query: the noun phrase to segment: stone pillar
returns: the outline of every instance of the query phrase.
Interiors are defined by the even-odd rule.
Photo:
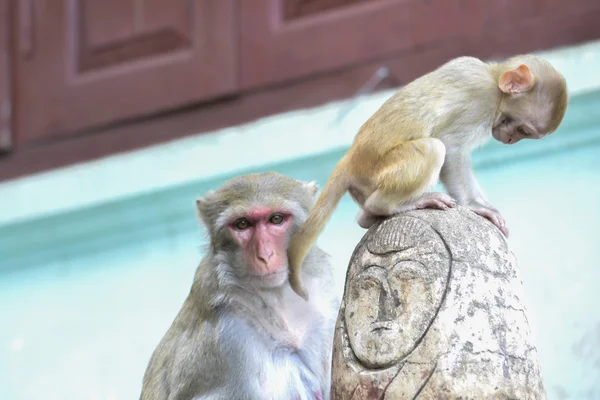
[[[522,286],[516,261],[500,231],[486,220],[465,209],[458,207],[449,211],[421,210],[398,215],[373,226],[362,239],[352,256],[346,278],[345,291],[336,326],[332,370],[332,400],[384,399],[389,400],[415,399],[545,399],[536,350],[532,343],[526,312],[522,302]]]

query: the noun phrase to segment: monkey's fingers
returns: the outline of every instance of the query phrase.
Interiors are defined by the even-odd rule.
[[[500,215],[496,214],[491,220],[494,225],[496,225],[507,238],[509,233],[505,221]]]
[[[450,207],[443,202],[442,202],[436,199],[434,199],[430,201],[427,208],[436,208],[438,209],[445,210],[449,208]]]
[[[456,200],[449,196],[445,194],[437,192],[424,194],[415,204],[415,209],[420,209],[431,208],[445,210],[454,207],[456,204]]]
[[[455,207],[457,203],[457,202],[454,198],[449,196],[442,193],[439,193],[442,195],[440,199],[439,200],[441,201],[447,206],[451,208]]]
[[[507,237],[509,233],[504,219],[498,212],[490,209],[484,208],[479,208],[471,210],[480,216],[484,217],[492,222],[495,226],[499,228],[502,233]]]

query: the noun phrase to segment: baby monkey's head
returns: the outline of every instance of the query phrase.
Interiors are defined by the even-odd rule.
[[[501,64],[494,65],[492,68],[498,80],[498,86],[502,94],[502,97],[492,132],[494,138],[506,144],[513,144],[522,139],[539,139],[555,131],[562,121],[567,108],[568,98],[566,82],[563,76],[547,61],[534,55],[527,55],[514,57]]]

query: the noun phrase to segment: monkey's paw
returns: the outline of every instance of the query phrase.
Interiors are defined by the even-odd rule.
[[[501,215],[499,211],[493,207],[489,206],[484,206],[476,203],[472,203],[467,207],[475,213],[487,219],[500,229],[501,232],[508,238],[509,232],[504,219]]]
[[[414,204],[414,209],[419,209],[432,208],[444,210],[454,207],[456,205],[456,201],[451,197],[443,193],[435,192],[427,193],[418,198]]]

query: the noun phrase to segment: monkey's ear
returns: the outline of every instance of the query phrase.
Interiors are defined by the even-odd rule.
[[[310,181],[312,182],[305,183],[305,187],[309,193],[313,196],[317,193],[318,189],[318,187],[316,183],[316,181]]]
[[[203,199],[199,199],[197,200],[196,201],[196,205],[198,210],[201,215],[206,213],[206,204],[204,200]]]
[[[515,68],[504,72],[500,77],[498,85],[501,91],[508,94],[514,94],[526,92],[532,88],[535,82],[535,79],[529,67],[525,64],[522,64]]]
[[[213,193],[214,192],[210,191],[202,198],[197,200],[196,203],[197,208],[200,216],[203,222],[208,225],[209,223],[209,205],[210,201],[209,200]]]

